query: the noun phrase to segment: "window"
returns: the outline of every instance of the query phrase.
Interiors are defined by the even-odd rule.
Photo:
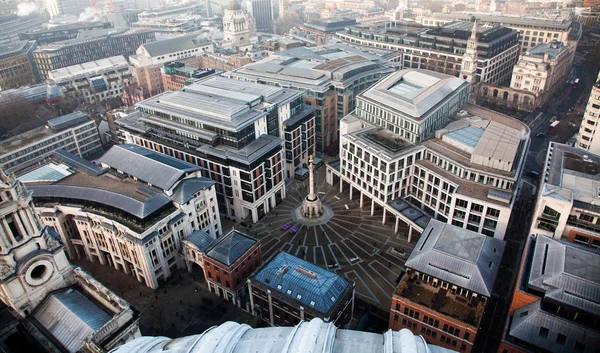
[[[547,337],[549,333],[549,329],[545,327],[541,326],[539,330],[538,336],[543,338],[547,338]]]
[[[469,340],[470,336],[470,333],[466,332],[464,335],[464,339],[466,340]]]
[[[566,338],[568,338],[564,335],[559,333],[557,336],[556,341],[557,344],[563,346],[566,344]]]
[[[574,351],[577,352],[584,352],[585,350],[585,344],[581,342],[577,341],[575,342]]]

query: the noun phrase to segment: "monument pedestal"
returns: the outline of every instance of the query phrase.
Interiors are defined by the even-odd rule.
[[[310,218],[317,217],[321,216],[323,212],[322,207],[321,201],[317,196],[316,199],[311,201],[307,196],[303,201],[303,205],[302,207],[304,216]]]

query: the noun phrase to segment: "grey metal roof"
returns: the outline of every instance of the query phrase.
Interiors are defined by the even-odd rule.
[[[189,35],[143,44],[142,46],[152,57],[183,51],[200,47],[209,43],[209,40],[198,34]]]
[[[24,41],[17,41],[10,43],[0,44],[0,59],[16,55],[25,53],[32,47],[34,42]]]
[[[206,255],[228,266],[233,264],[251,248],[257,243],[257,241],[235,230],[231,230],[229,233],[217,239],[213,245],[207,251]]]
[[[454,93],[459,91],[468,85],[468,83],[453,76],[432,71],[419,69],[405,69],[390,75],[359,95],[359,98],[367,99],[392,109],[402,115],[411,117],[416,120],[420,120],[427,117],[427,113],[440,104]]]
[[[196,230],[191,233],[185,237],[184,241],[192,245],[202,252],[205,252],[215,241],[214,237],[204,231],[200,230]]]
[[[129,196],[107,190],[87,187],[57,184],[59,185],[31,185],[27,187],[33,191],[33,198],[49,197],[56,198],[64,198],[85,201],[90,201],[110,206],[124,211],[138,218],[143,219],[166,205],[171,203],[171,199],[162,193],[158,192],[151,196],[145,201],[141,201]]]
[[[545,297],[596,315],[600,315],[600,252],[588,250],[569,243],[564,243],[543,235],[537,235],[532,261],[529,272],[528,287],[543,292]]]
[[[175,188],[171,197],[173,201],[179,204],[184,204],[193,199],[195,193],[201,190],[206,190],[211,188],[216,183],[212,180],[204,177],[198,178],[187,178],[181,181]]]
[[[83,346],[86,339],[109,321],[113,315],[108,313],[108,309],[103,310],[99,305],[85,296],[76,288],[73,287],[68,289],[49,295],[39,307],[33,315],[38,322],[47,330],[70,352],[74,353],[79,351]]]
[[[540,301],[535,302],[515,310],[512,319],[510,323],[508,335],[526,343],[542,349],[546,352],[561,353],[567,353],[576,352],[575,347],[577,342],[584,345],[584,349],[579,352],[588,353],[597,352],[598,344],[600,341],[600,333],[567,320],[567,319],[551,314],[542,310]],[[558,344],[557,339],[559,334],[564,336],[565,339],[564,344]]]
[[[497,15],[481,13],[451,13],[447,14],[443,13],[434,13],[431,17],[442,19],[459,20],[465,20],[470,21],[474,15],[479,23],[497,23],[506,26],[524,26],[544,28],[559,30],[568,30],[574,21],[567,20],[557,21],[526,16],[527,15],[521,16]]]
[[[561,42],[556,40],[546,43],[541,43],[536,46],[529,51],[529,55],[537,56],[539,57],[543,57],[547,53],[552,60],[556,59],[560,54],[562,52],[568,50],[568,47]]]
[[[252,277],[252,281],[259,283],[289,299],[290,301],[298,303],[306,308],[312,309],[324,315],[328,315],[343,295],[352,285],[351,283],[334,273],[328,271],[284,252],[281,252],[275,256],[266,264]],[[313,277],[305,273],[314,273]]]
[[[72,153],[66,151],[62,149],[58,149],[53,152],[53,155],[57,157],[66,163],[73,167],[81,169],[91,174],[96,176],[101,175],[105,171],[99,166]]]
[[[55,130],[59,130],[74,126],[81,123],[91,121],[91,119],[85,114],[80,111],[76,111],[53,119],[51,119],[47,122],[48,126]]]
[[[496,278],[505,244],[502,240],[490,237],[432,219],[427,225],[405,264],[407,268],[410,268],[485,296],[490,296]]]
[[[101,157],[99,158],[99,162],[158,187],[164,190],[169,190],[173,187],[175,183],[188,174],[201,169],[197,166],[153,151],[139,146],[126,144],[114,146]]]
[[[224,159],[228,159],[245,164],[250,164],[261,158],[270,151],[281,146],[283,139],[275,136],[263,134],[256,139],[240,149],[229,146],[223,145],[215,147],[208,145],[204,145],[196,149],[199,151],[218,158]]]

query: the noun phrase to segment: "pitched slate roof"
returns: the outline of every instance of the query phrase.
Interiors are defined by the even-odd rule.
[[[114,146],[99,159],[100,163],[104,164],[165,190],[170,190],[174,184],[187,174],[199,170],[200,168],[191,164],[153,151],[139,146],[125,144]]]
[[[257,243],[257,241],[235,230],[231,230],[229,233],[217,239],[213,245],[206,252],[207,256],[220,262],[228,266],[232,265],[236,261],[253,246]]]
[[[197,48],[204,45],[209,43],[209,40],[201,37],[197,34],[193,34],[154,42],[146,43],[142,45],[151,57]]]
[[[203,252],[214,243],[215,239],[209,234],[204,231],[200,230],[196,230],[188,235],[183,241],[188,243],[196,247],[199,251]]]
[[[307,308],[311,308],[324,315],[328,315],[335,306],[338,301],[352,284],[336,274],[328,271],[284,252],[281,252],[275,256],[266,264],[253,276],[252,281],[257,282],[279,293],[293,302],[295,302]]]
[[[97,304],[85,296],[77,288],[71,288],[58,292],[49,295],[36,311],[34,314],[35,319],[47,330],[70,352],[78,352],[82,347],[86,338],[98,330],[111,319],[111,315],[104,310]]]
[[[407,268],[410,268],[485,296],[490,296],[497,274],[505,245],[504,241],[461,228],[432,219],[423,233],[405,264]]]
[[[201,190],[206,190],[210,188],[216,183],[210,179],[201,177],[202,178],[188,178],[181,181],[175,188],[172,197],[173,201],[179,204],[184,204],[193,199],[194,194]]]

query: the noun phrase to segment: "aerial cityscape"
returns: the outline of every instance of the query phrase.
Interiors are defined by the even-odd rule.
[[[600,353],[600,0],[0,0],[0,353]]]

